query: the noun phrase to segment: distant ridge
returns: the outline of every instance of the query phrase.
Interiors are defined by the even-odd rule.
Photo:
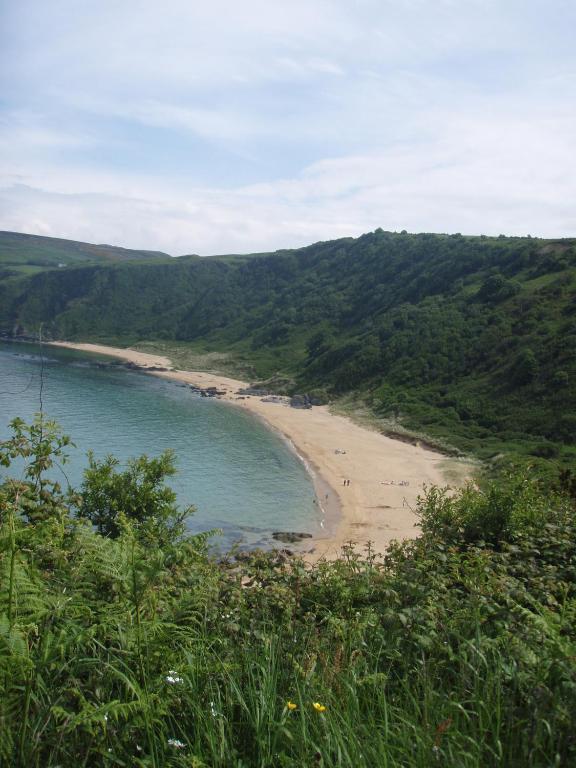
[[[30,274],[44,269],[58,267],[62,265],[68,266],[90,263],[135,261],[170,258],[169,254],[157,251],[137,250],[102,244],[92,244],[80,241],[7,231],[0,231],[0,268],[14,268],[17,272]]]

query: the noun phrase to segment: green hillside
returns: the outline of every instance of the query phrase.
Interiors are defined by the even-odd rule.
[[[62,239],[12,232],[0,231],[0,274],[4,279],[10,276],[29,275],[47,269],[60,268],[92,262],[115,262],[148,259],[165,258],[169,255],[160,252],[133,250],[107,245],[98,245]]]
[[[90,264],[49,271],[18,282],[0,284],[0,326],[6,334],[16,329],[33,333],[42,321],[52,337],[132,344],[153,339],[167,349],[226,352],[261,380],[275,376],[287,390],[312,392],[318,396],[365,402],[374,414],[387,420],[390,430],[404,428],[419,431],[485,459],[504,453],[527,454],[542,464],[573,459],[576,436],[576,241],[390,233],[379,230],[361,237],[318,243],[302,249],[246,257],[236,256]]]

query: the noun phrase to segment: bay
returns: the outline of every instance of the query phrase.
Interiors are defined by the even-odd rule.
[[[241,547],[272,546],[271,532],[276,531],[299,531],[314,534],[320,531],[320,518],[312,482],[302,463],[282,438],[251,415],[227,403],[198,396],[177,383],[140,373],[97,366],[98,358],[75,351],[28,344],[0,343],[0,441],[10,436],[9,422],[17,416],[29,422],[40,409],[41,379],[43,411],[47,418],[54,419],[75,443],[58,481],[80,487],[88,449],[100,459],[111,453],[124,464],[128,458],[141,455],[156,456],[169,447],[176,452],[178,474],[168,480],[182,506],[193,504],[197,509],[189,527],[194,532],[218,527],[224,533],[214,541],[217,548],[226,549],[238,541]]]

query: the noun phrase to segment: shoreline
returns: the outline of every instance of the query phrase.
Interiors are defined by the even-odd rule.
[[[317,500],[324,517],[323,534],[290,546],[309,561],[338,558],[343,547],[351,542],[363,547],[370,540],[374,552],[383,553],[391,541],[414,538],[418,535],[417,518],[414,509],[417,497],[425,485],[448,485],[448,473],[458,478],[456,485],[462,484],[469,477],[471,464],[445,456],[426,447],[403,442],[356,424],[346,417],[330,413],[327,406],[316,406],[309,410],[296,409],[284,404],[265,402],[260,397],[247,395],[240,399],[236,392],[249,383],[203,371],[176,371],[167,357],[97,344],[50,341],[51,345],[122,359],[140,366],[143,373],[149,367],[169,369],[164,371],[150,370],[149,374],[204,388],[214,386],[227,392],[219,399],[251,412],[281,436],[296,453],[312,478]]]

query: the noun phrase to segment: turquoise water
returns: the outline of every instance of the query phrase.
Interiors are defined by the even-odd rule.
[[[95,367],[98,358],[73,351],[43,346],[43,403],[46,416],[57,421],[76,444],[64,469],[73,488],[80,484],[88,450],[92,450],[99,459],[111,453],[122,461],[144,453],[153,457],[169,447],[176,451],[178,472],[170,481],[181,505],[194,504],[197,510],[190,525],[193,531],[221,528],[224,536],[216,543],[225,548],[238,540],[242,546],[270,546],[272,530],[314,532],[319,531],[320,521],[312,482],[303,465],[281,438],[248,413],[223,402],[199,397],[177,383],[135,372]],[[41,351],[36,345],[0,343],[0,440],[10,436],[9,423],[17,415],[28,421],[39,411]]]

